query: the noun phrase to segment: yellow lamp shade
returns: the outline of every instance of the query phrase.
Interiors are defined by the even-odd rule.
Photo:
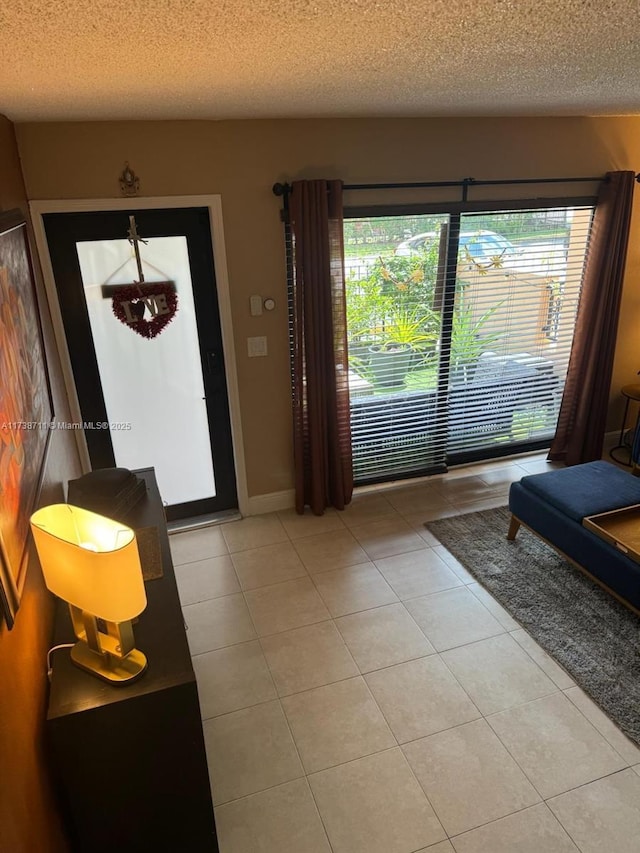
[[[125,622],[140,614],[146,606],[146,597],[135,534],[129,527],[85,509],[68,504],[55,504],[40,509],[31,516],[31,527],[47,587],[54,594],[78,608],[110,622]]]

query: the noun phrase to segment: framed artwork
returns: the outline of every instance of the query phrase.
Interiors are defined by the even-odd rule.
[[[29,531],[29,518],[34,509],[41,481],[50,434],[53,409],[25,219],[19,209],[0,214],[0,603],[8,628],[13,627],[26,572],[26,548]]]

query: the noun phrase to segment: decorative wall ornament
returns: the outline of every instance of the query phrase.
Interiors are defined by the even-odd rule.
[[[134,196],[138,194],[140,189],[139,179],[130,167],[127,161],[119,180],[122,195],[127,196]]]
[[[175,290],[175,285],[171,282],[158,282],[156,283],[137,283],[120,287],[114,292],[112,299],[112,310],[118,320],[129,327],[140,336],[151,339],[159,335],[171,321],[177,312],[177,294]],[[144,318],[147,311],[150,319]]]
[[[129,241],[133,246],[137,264],[139,279],[131,284],[118,287],[112,293],[112,309],[116,318],[139,335],[148,339],[156,338],[171,321],[177,312],[178,298],[174,282],[169,281],[149,283],[145,283],[141,257],[138,244],[147,242],[138,235],[135,216],[131,215],[129,219],[130,225],[128,236]],[[145,319],[145,314],[148,310],[150,319]]]

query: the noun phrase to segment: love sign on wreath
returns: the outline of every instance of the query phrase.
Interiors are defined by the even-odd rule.
[[[118,286],[112,292],[112,310],[117,319],[138,334],[147,339],[155,338],[171,322],[177,311],[178,302],[175,284],[170,281],[145,283],[138,243],[148,243],[138,234],[135,216],[130,214],[129,221],[128,239],[133,247],[139,276],[139,280],[130,285]]]
[[[142,337],[151,339],[159,335],[173,319],[177,311],[178,305],[178,299],[174,282],[163,282],[147,283],[141,282],[115,288],[112,295],[112,310],[117,319]]]

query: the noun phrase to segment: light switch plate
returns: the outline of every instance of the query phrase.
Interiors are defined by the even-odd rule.
[[[263,301],[261,295],[254,295],[250,297],[250,310],[251,316],[258,316],[262,315],[263,305]]]
[[[258,357],[267,356],[267,340],[266,336],[247,337],[248,355],[250,357]]]

